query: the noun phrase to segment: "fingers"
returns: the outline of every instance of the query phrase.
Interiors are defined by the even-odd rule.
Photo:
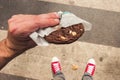
[[[46,14],[34,15],[24,15],[22,14],[14,15],[8,20],[9,24],[11,22],[18,22],[24,20],[28,20],[32,17],[38,16],[36,17],[43,19],[58,19],[60,16],[56,13],[58,12],[53,12],[51,13]]]
[[[44,14],[38,15],[23,15],[19,14],[21,15],[16,15],[12,16],[12,18],[8,20],[9,30],[11,32],[15,34],[17,34],[26,33],[24,34],[30,33],[40,28],[50,27],[55,25],[59,24],[59,17],[57,13],[53,12],[53,13]]]
[[[37,20],[37,26],[38,28],[42,28],[54,26],[58,24],[59,24],[59,19],[39,19],[41,20]]]
[[[33,31],[36,31],[37,29],[41,29],[46,27],[51,27],[51,26],[54,26],[56,25],[59,24],[59,19],[35,19],[34,21],[32,20],[28,22],[28,21],[23,22],[19,25],[16,26],[19,27],[19,29],[20,31],[25,31],[25,30],[29,32],[33,32]],[[19,26],[23,25],[22,27]],[[26,26],[27,24],[28,26]],[[25,26],[24,26],[25,25]]]
[[[27,35],[29,35],[29,33],[36,31],[36,30],[42,28],[40,29],[47,27],[49,27],[59,24],[59,19],[39,19],[41,20],[36,19],[35,20],[31,20],[22,22],[18,23],[20,22],[16,23],[12,23],[8,26],[10,26],[9,29],[10,32],[17,35],[18,34],[23,34],[23,33]]]
[[[37,15],[41,18],[46,18],[50,19],[51,18],[55,19],[56,18],[60,18],[60,17],[57,12],[51,12],[53,13],[43,14]]]

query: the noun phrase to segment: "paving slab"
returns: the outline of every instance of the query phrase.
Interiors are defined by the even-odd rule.
[[[83,7],[86,7],[91,8],[104,10],[111,11],[120,12],[120,4],[119,6],[120,0],[37,0],[39,1],[43,1],[52,2],[59,3],[63,4],[72,5]]]

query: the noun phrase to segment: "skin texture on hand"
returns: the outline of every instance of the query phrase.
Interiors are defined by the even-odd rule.
[[[25,15],[21,14],[12,16],[8,21],[8,27],[9,25],[8,34],[7,38],[0,42],[0,68],[4,67],[2,66],[4,65],[12,59],[17,56],[23,52],[28,49],[36,46],[36,45],[29,36],[32,32],[36,31],[36,30],[48,27],[54,26],[58,24],[59,24],[59,15],[55,12],[46,14],[34,15]]]
[[[59,17],[57,13],[47,13],[49,14],[34,15],[25,15],[19,14],[21,15],[16,15],[12,16],[12,18],[8,20],[9,27],[8,40],[11,46],[11,41],[13,44],[12,46],[14,47],[15,44],[16,49],[18,47],[18,48],[22,48],[26,47],[24,48],[33,47],[35,46],[35,44],[29,37],[30,34],[40,28],[43,28],[53,26],[58,24],[59,22]],[[18,44],[19,46],[17,46]]]

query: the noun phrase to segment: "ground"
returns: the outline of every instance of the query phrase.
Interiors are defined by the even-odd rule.
[[[22,0],[21,2],[18,0],[13,1],[9,1],[9,5],[5,0],[4,1],[0,0],[0,2],[3,2],[3,4],[0,3],[1,8],[0,6],[1,11],[4,11],[0,14],[1,20],[0,18],[0,23],[4,23],[1,25],[1,29],[6,29],[4,30],[0,30],[0,40],[4,39],[6,37],[7,33],[7,20],[11,15],[21,13],[19,12],[33,14],[44,13],[54,11],[60,11],[58,10],[66,11],[64,10],[70,11],[74,13],[78,16],[92,23],[93,25],[92,30],[87,32],[77,41],[71,44],[65,45],[58,45],[50,44],[49,46],[45,47],[38,46],[29,50],[25,52],[21,55],[12,60],[7,66],[3,68],[0,74],[0,80],[51,80],[52,78],[51,68],[50,65],[52,57],[56,56],[60,59],[62,67],[62,70],[65,76],[66,76],[66,80],[80,80],[84,72],[85,67],[87,62],[90,58],[94,58],[96,62],[96,71],[94,77],[93,75],[94,80],[119,80],[120,76],[120,47],[120,36],[119,38],[120,30],[120,23],[119,25],[120,19],[120,13],[119,8],[112,6],[112,9],[110,10],[111,7],[107,6],[110,4],[112,4],[112,0],[106,2],[104,0],[100,0],[100,5],[104,1],[103,3],[108,5],[104,7],[104,6],[92,4],[91,2],[87,1],[86,3],[90,5],[91,4],[93,6],[86,6],[82,7],[82,5],[80,6],[75,2],[79,0],[69,0],[70,2],[68,6],[68,0],[63,4],[62,5],[63,0],[56,0],[57,3],[45,2],[43,2],[35,0],[29,0],[29,5],[27,1],[28,0]],[[79,69],[75,70],[72,70],[72,66],[73,64],[77,65]],[[95,0],[91,0],[97,3],[98,4],[99,2]],[[116,0],[116,6],[118,1]],[[115,6],[115,0],[114,2],[113,6],[114,4]],[[46,0],[44,1],[48,1],[50,0]],[[17,4],[17,7],[13,7],[16,6]],[[79,3],[81,3],[80,0]]]

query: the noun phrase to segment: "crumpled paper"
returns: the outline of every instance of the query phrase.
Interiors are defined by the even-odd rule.
[[[51,43],[49,43],[44,39],[45,34],[47,36],[48,35],[52,32],[62,27],[66,27],[76,24],[82,23],[84,26],[85,31],[87,31],[91,30],[92,26],[92,24],[78,17],[74,14],[69,12],[65,12],[59,11],[58,13],[60,17],[60,24],[54,27],[50,27],[43,29],[39,29],[38,31],[34,32],[30,35],[31,39],[39,46],[47,46]]]

